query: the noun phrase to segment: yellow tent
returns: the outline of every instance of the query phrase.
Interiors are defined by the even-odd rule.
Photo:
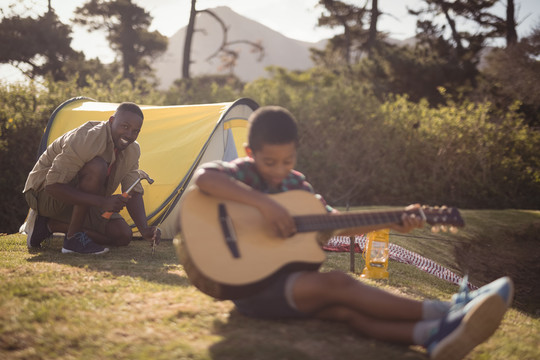
[[[149,174],[155,181],[152,185],[142,182],[145,192],[144,201],[149,224],[161,226],[163,238],[173,238],[178,229],[178,202],[184,190],[188,186],[197,167],[204,162],[221,159],[230,160],[240,156],[245,156],[243,145],[247,140],[247,118],[259,106],[252,100],[245,98],[232,102],[213,104],[174,106],[157,106],[141,105],[145,118],[142,130],[137,140],[141,148],[140,168]],[[106,121],[112,115],[119,104],[99,102],[89,98],[77,97],[66,101],[53,112],[40,145],[39,156],[50,143],[63,134],[89,121]],[[125,209],[121,215],[133,226],[133,222]]]

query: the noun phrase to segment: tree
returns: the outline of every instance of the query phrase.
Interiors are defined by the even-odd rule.
[[[0,54],[0,63],[7,63],[13,65],[32,80],[37,76],[52,75],[54,80],[66,80],[66,74],[63,68],[63,64],[70,59],[79,57],[81,54],[71,49],[71,28],[67,25],[61,23],[53,10],[49,8],[48,12],[37,18],[15,16],[2,19],[0,26],[1,49]]]
[[[351,5],[341,1],[331,0],[320,0],[318,4],[324,6],[328,13],[322,14],[318,21],[318,26],[334,28],[339,27],[343,27],[343,34],[336,35],[327,43],[327,48],[322,52],[314,50],[312,52],[315,61],[320,64],[328,65],[328,60],[332,61],[333,54],[337,54],[339,63],[349,67],[353,61],[353,54],[360,54],[359,49],[368,41],[368,33],[364,28],[364,19],[368,13],[366,6],[362,7]],[[378,17],[378,9],[376,13]],[[369,32],[369,36],[373,35]],[[374,25],[375,30],[377,25]]]
[[[371,55],[374,48],[376,44],[378,31],[377,30],[377,24],[380,13],[378,7],[378,0],[372,0],[372,8],[370,12],[370,24],[367,41],[365,45],[369,54]]]
[[[473,1],[459,0],[452,1],[448,0],[424,0],[424,8],[417,10],[408,9],[410,13],[419,17],[417,24],[417,38],[421,46],[426,46],[437,56],[442,56],[449,62],[457,64],[461,70],[461,77],[464,81],[468,81],[475,87],[478,73],[477,66],[488,39],[506,37],[507,44],[515,43],[517,39],[514,16],[514,0],[508,0],[506,19],[494,14],[492,9],[500,0],[477,0]],[[445,22],[440,23],[435,19],[443,17]],[[467,25],[475,31],[466,31]]]
[[[506,19],[506,39],[507,47],[516,44],[518,40],[517,32],[516,32],[515,9],[514,0],[507,0]]]
[[[532,127],[540,129],[540,23],[538,23],[531,34],[509,47],[496,49],[488,55],[486,68],[482,71],[483,85],[479,91],[482,96],[486,96],[500,108],[505,110],[517,101],[520,112],[524,114],[528,124]]]
[[[166,50],[168,39],[157,31],[151,32],[147,31],[152,19],[149,13],[129,0],[113,0],[109,1],[99,0],[91,0],[75,10],[76,16],[73,22],[89,27],[94,30],[107,30],[107,39],[110,43],[113,50],[121,55],[123,70],[123,77],[134,83],[136,74],[148,74],[152,71],[148,61],[158,56]]]
[[[194,35],[197,30],[195,26],[197,14],[206,13],[214,18],[221,25],[223,37],[221,45],[215,52],[206,59],[207,61],[213,58],[221,55],[223,67],[229,69],[231,73],[232,73],[239,55],[238,51],[235,50],[230,46],[242,43],[247,44],[252,47],[252,52],[259,53],[259,61],[264,57],[264,49],[261,43],[245,40],[240,40],[230,41],[228,38],[228,28],[224,21],[214,12],[210,9],[196,10],[196,0],[191,0],[190,15],[185,37],[183,58],[182,67],[182,79],[190,79],[189,69],[191,64],[191,47]]]

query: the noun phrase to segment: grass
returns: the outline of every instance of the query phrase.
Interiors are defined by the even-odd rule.
[[[0,235],[0,359],[297,359],[344,359],[369,358],[392,359],[427,359],[421,348],[399,346],[364,338],[343,325],[315,320],[264,321],[243,317],[234,310],[231,302],[214,300],[198,291],[191,285],[176,258],[171,241],[164,241],[153,256],[147,244],[138,240],[125,248],[114,248],[103,256],[64,255],[60,253],[61,238],[54,237],[43,252],[28,254],[24,235]],[[458,234],[433,234],[426,230],[420,230],[406,236],[391,233],[391,241],[432,259],[461,274],[468,271],[474,284],[481,285],[497,277],[508,274],[516,280],[516,298],[499,329],[488,341],[478,347],[469,355],[468,359],[540,359],[540,302],[538,273],[540,261],[538,253],[540,212],[511,210],[499,211],[462,211],[467,227]],[[415,298],[437,298],[448,299],[457,287],[408,265],[390,262],[390,280],[380,281],[365,280],[374,285]],[[322,270],[349,269],[349,253],[329,253]],[[356,255],[356,277],[364,266],[361,255]]]

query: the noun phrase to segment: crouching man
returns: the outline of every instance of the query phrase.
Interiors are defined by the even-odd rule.
[[[132,229],[119,213],[125,206],[142,236],[146,240],[158,243],[161,237],[159,229],[148,226],[142,195],[144,191],[139,183],[131,192],[128,198],[113,194],[119,185],[125,190],[139,178],[138,168],[140,148],[136,140],[141,130],[144,117],[140,107],[133,103],[126,102],[119,105],[115,113],[106,122],[90,121],[56,139],[39,158],[28,177],[23,192],[26,200],[31,209],[26,226],[28,250],[39,249],[43,241],[55,232],[65,233],[62,253],[101,254],[109,250],[107,246],[127,246],[132,239]],[[114,212],[108,219],[103,216],[103,212]]]

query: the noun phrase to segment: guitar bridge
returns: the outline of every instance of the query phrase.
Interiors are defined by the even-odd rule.
[[[236,234],[231,220],[228,214],[225,204],[221,203],[218,206],[219,220],[224,238],[225,241],[231,253],[234,258],[240,258],[240,255],[237,243]]]

